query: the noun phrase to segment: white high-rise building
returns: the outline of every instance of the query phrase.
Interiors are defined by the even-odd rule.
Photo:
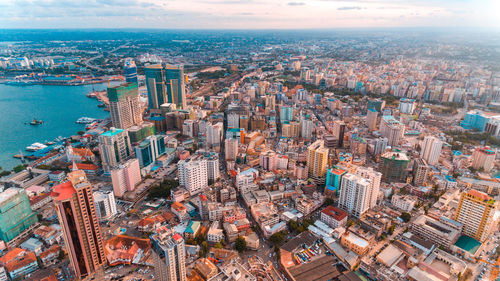
[[[180,160],[178,163],[178,171],[179,185],[183,186],[189,191],[192,196],[199,193],[208,186],[208,169],[207,160],[202,158],[202,156],[196,156],[185,160]]]
[[[401,140],[404,136],[405,126],[394,118],[394,117],[390,115],[388,116],[383,116],[381,122],[380,127],[380,131],[382,136],[388,139],[388,144],[391,146],[398,146]]]
[[[301,135],[301,137],[305,139],[312,139],[313,124],[313,120],[303,119],[300,121]]]
[[[133,191],[140,182],[142,180],[139,162],[139,159],[135,158],[129,160],[115,168],[110,171],[112,183],[113,187],[114,195],[120,197],[127,191]]]
[[[239,143],[238,139],[226,139],[225,142],[225,160],[236,160],[236,158],[238,154],[238,147]]]
[[[239,128],[239,122],[240,118],[239,114],[238,114],[234,112],[227,114],[227,120],[228,128]]]
[[[388,143],[388,140],[389,139],[380,137],[375,140],[374,155],[379,155],[384,153],[387,147]]]
[[[104,171],[109,172],[111,168],[116,167],[120,164],[133,157],[135,152],[132,149],[129,136],[127,131],[122,129],[117,129],[113,127],[110,130],[99,135],[98,139],[99,143],[99,150],[102,164]]]
[[[402,98],[401,97],[399,107],[399,111],[404,114],[413,114],[414,111],[416,107],[416,104],[414,99]]]
[[[110,218],[114,216],[117,212],[115,198],[113,193],[111,190],[107,190],[103,191],[100,190],[93,192],[93,196],[95,205],[96,212],[100,220],[105,220]]]
[[[223,125],[222,121],[217,123],[212,125],[212,124],[207,125],[206,137],[207,145],[212,148],[219,148],[221,143],[221,141],[223,134]]]
[[[369,203],[369,208],[372,208],[377,205],[377,201],[379,193],[380,188],[380,184],[382,176],[381,172],[376,171],[372,168],[362,167],[360,167],[356,169],[356,174],[368,180],[370,183],[369,198],[370,196]]]
[[[428,164],[432,165],[436,165],[438,163],[441,152],[443,142],[437,138],[433,136],[426,136],[422,144],[421,149],[421,157],[425,160],[426,160]]]
[[[212,153],[214,154],[210,154],[210,156],[206,157],[207,165],[207,174],[208,180],[210,180],[214,182],[220,177],[219,163],[219,159],[217,155],[218,154]]]
[[[187,281],[186,272],[186,268],[185,264],[186,260],[185,251],[185,242],[181,235],[177,233],[173,234],[170,230],[165,227],[161,227],[151,238],[152,248],[152,254],[154,262],[155,277],[154,279],[158,281]]]
[[[343,176],[340,191],[338,206],[358,218],[362,216],[370,207],[371,194],[370,189],[371,184],[370,184],[369,180],[354,174],[348,173]]]

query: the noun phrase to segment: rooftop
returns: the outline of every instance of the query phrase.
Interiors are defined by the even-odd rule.
[[[76,190],[73,185],[70,181],[57,185],[54,187],[51,195],[54,199],[55,200],[61,201],[70,199],[76,192]]]
[[[333,206],[327,206],[326,208],[322,210],[322,213],[334,218],[335,220],[340,221],[347,217],[348,216],[347,212]]]
[[[454,245],[474,255],[481,245],[481,243],[475,239],[471,237],[464,235],[463,235],[459,237],[459,238]]]
[[[101,136],[110,137],[114,136],[124,131],[123,129],[111,128],[110,130],[105,132],[101,134]]]

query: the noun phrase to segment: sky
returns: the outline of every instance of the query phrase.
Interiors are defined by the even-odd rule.
[[[500,0],[353,0],[349,1],[339,0],[0,0],[0,28],[149,28],[172,29],[293,29],[399,27],[478,27],[500,30]]]

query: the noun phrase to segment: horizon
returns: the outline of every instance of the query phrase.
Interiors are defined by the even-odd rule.
[[[294,30],[372,28],[444,28],[449,27],[500,30],[500,21],[495,14],[500,8],[500,2],[493,0],[455,0],[313,0],[292,1],[288,0],[172,0],[167,2],[156,0],[91,0],[87,1],[71,0],[58,1],[52,0],[25,0],[21,1],[7,0],[0,4],[0,26],[6,29],[78,29],[82,28],[101,29],[114,29],[119,28],[136,29],[203,30]]]

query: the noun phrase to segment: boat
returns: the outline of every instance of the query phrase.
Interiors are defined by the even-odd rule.
[[[53,141],[45,141],[45,145],[53,145],[56,143]]]
[[[87,117],[80,117],[76,122],[76,123],[81,124],[89,124],[97,120],[98,119]]]
[[[30,125],[38,125],[43,124],[43,121],[41,120],[33,119],[30,123]]]
[[[102,108],[106,107],[106,104],[104,103],[100,103],[102,104],[98,104],[97,107]]]
[[[88,130],[95,128],[98,124],[98,122],[96,121],[92,121],[94,122],[87,124],[89,125],[86,125],[85,129]]]
[[[95,92],[91,92],[86,95],[88,98],[97,98],[97,94]]]
[[[46,148],[47,146],[41,143],[36,142],[34,143],[24,149],[27,151],[38,151],[38,150]]]

